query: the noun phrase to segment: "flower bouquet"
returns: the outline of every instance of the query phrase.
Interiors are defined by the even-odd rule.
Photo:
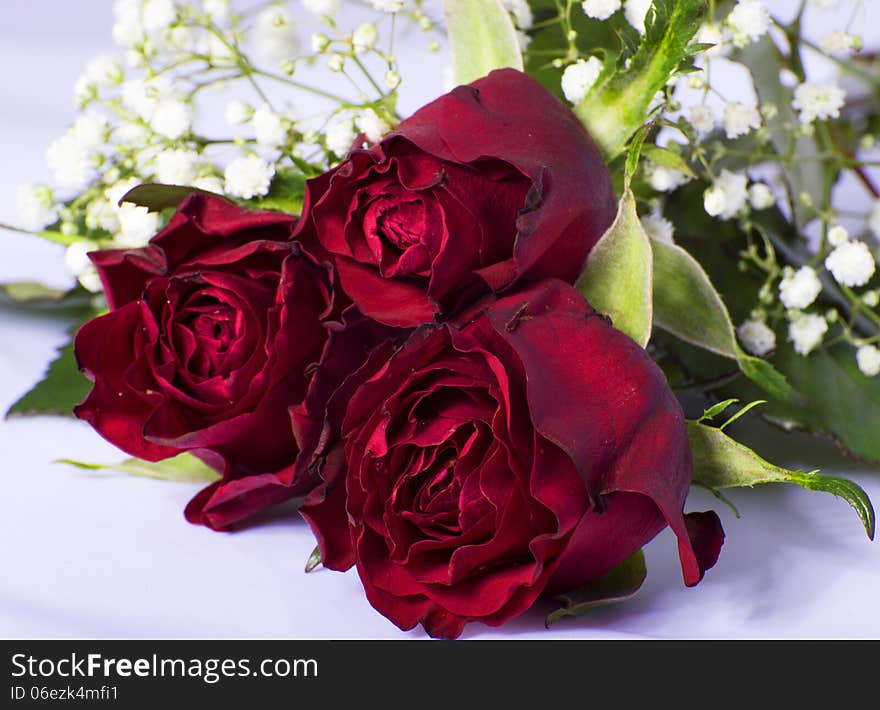
[[[845,21],[816,44],[801,31],[807,15],[828,0],[799,3],[792,18],[776,17],[760,0],[446,0],[442,3],[373,0],[340,9],[334,0],[256,3],[115,0],[113,34],[121,53],[94,58],[75,87],[78,119],[46,152],[56,183],[20,188],[21,230],[62,245],[78,284],[65,292],[22,281],[2,285],[6,304],[67,314],[75,336],[9,414],[73,413],[130,456],[118,470],[207,483],[184,508],[188,521],[220,531],[246,527],[269,507],[295,499],[318,544],[305,569],[357,570],[370,604],[403,630],[421,624],[431,636],[457,637],[469,621],[498,626],[547,597],[558,601],[547,623],[635,594],[647,575],[641,548],[667,526],[675,533],[684,584],[695,586],[720,558],[724,532],[714,511],[683,512],[691,486],[707,487],[725,505],[727,489],[782,482],[833,494],[849,503],[872,538],[875,515],[865,491],[843,478],[776,466],[733,437],[727,427],[744,417],[831,436],[843,450],[867,461],[880,461],[880,284],[875,269],[880,197],[871,174],[880,74]],[[407,68],[393,53],[396,35],[421,32],[425,62],[450,45],[450,91],[406,116],[397,107]],[[716,77],[735,65],[754,89],[754,102],[728,101]],[[836,188],[853,179],[870,198],[866,212],[852,213]],[[814,59],[840,76],[812,75]]]

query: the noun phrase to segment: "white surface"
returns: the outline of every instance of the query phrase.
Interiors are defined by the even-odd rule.
[[[289,509],[277,510],[262,524],[234,534],[220,534],[185,523],[181,510],[198,486],[82,472],[50,462],[61,457],[111,462],[121,455],[83,423],[53,418],[0,421],[0,637],[162,637],[423,638],[420,629],[404,635],[368,606],[355,573],[317,572],[306,576],[301,570],[314,544],[307,526]],[[469,625],[465,638],[724,637],[880,637],[880,544],[868,543],[853,512],[842,502],[826,495],[778,487],[731,494],[743,515],[740,521],[709,495],[694,494],[690,509],[717,508],[728,535],[719,563],[696,589],[682,587],[672,536],[666,531],[647,547],[649,579],[635,600],[543,630],[543,606],[498,629]],[[109,46],[109,1],[32,0],[0,12],[0,66],[5,67],[0,89],[0,221],[14,221],[14,187],[20,181],[47,178],[42,158],[46,146],[71,120],[71,85],[88,58]],[[0,311],[0,408],[4,409],[36,382],[56,347],[65,341],[62,323]],[[0,280],[38,278],[57,285],[67,283],[59,248],[25,236],[0,234]],[[880,503],[880,471],[835,468],[811,442],[796,441],[802,465],[851,475]],[[440,85],[433,78],[418,90],[430,93]],[[783,449],[763,449],[770,458],[783,457]]]

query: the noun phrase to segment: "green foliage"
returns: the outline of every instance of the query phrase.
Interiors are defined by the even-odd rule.
[[[639,589],[645,580],[647,572],[644,556],[640,549],[634,554],[610,571],[593,581],[575,590],[557,596],[556,599],[564,605],[546,617],[546,627],[565,617],[582,615],[597,607],[625,600],[633,596]]]
[[[688,421],[688,433],[694,464],[694,481],[713,490],[752,486],[769,483],[788,483],[795,484],[810,490],[830,493],[845,500],[857,513],[869,538],[873,539],[875,528],[875,516],[871,502],[866,493],[857,485],[845,479],[810,472],[792,471],[770,464],[748,448],[729,437],[719,428],[714,428],[696,421]]]
[[[56,462],[67,464],[83,470],[97,471],[111,470],[136,476],[160,479],[169,481],[193,483],[209,483],[220,479],[220,474],[212,468],[191,454],[184,453],[172,458],[157,462],[150,462],[134,458],[128,458],[121,462],[113,464],[98,464],[86,463],[68,459],[61,459]]]
[[[448,36],[451,48],[455,81],[460,84],[467,84],[487,74],[494,69],[509,67],[522,70],[523,64],[516,33],[510,16],[499,0],[444,0],[443,5]]]
[[[652,322],[652,262],[650,241],[642,226],[636,211],[636,203],[631,191],[627,191],[620,201],[616,219],[591,252],[589,260],[579,282],[579,288],[590,303],[597,311],[609,315],[615,327],[625,333],[642,346],[646,346],[651,334]]]
[[[71,343],[62,348],[55,359],[51,362],[44,378],[9,408],[6,417],[18,415],[71,415],[73,408],[85,398],[91,387],[89,380],[78,370]]]

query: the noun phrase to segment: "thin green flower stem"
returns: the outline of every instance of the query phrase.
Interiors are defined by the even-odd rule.
[[[800,37],[801,43],[806,47],[821,55],[822,57],[831,61],[844,71],[865,81],[875,87],[880,87],[880,77],[859,67],[857,64],[823,52],[821,48],[813,42],[802,37]]]
[[[880,328],[880,316],[872,310],[866,307],[863,301],[853,292],[851,288],[841,284],[840,288],[853,305],[853,309],[851,321],[859,314],[863,315],[873,322],[876,327]]]
[[[261,99],[271,108],[271,103],[267,96],[254,78],[255,68],[251,65],[249,61],[240,51],[237,46],[229,42],[224,35],[212,21],[205,24],[205,28],[219,40],[222,44],[234,54],[236,62],[247,80]]]
[[[355,105],[348,99],[309,85],[307,85],[284,76],[265,71],[256,67],[252,67],[253,74],[275,81],[287,84],[293,87],[316,95],[337,103],[342,103],[350,106]]]
[[[377,92],[383,99],[385,95],[382,89],[365,66],[352,50],[351,58]]]

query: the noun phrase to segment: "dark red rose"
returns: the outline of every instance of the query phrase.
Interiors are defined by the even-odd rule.
[[[715,513],[682,514],[691,478],[691,461],[683,414],[661,371],[643,349],[596,314],[574,289],[559,280],[546,280],[476,309],[456,323],[423,326],[393,353],[390,342],[374,350],[363,368],[347,379],[330,400],[328,417],[341,417],[341,442],[323,452],[322,484],[310,494],[301,510],[317,535],[325,566],[342,571],[355,563],[371,604],[403,630],[420,623],[434,636],[457,637],[469,620],[498,625],[528,609],[540,594],[573,589],[617,566],[668,525],[676,533],[685,584],[695,585],[716,560],[724,536]]]
[[[90,254],[104,285],[111,312],[83,325],[74,342],[79,366],[96,381],[92,392],[74,412],[110,441],[133,456],[155,462],[189,450],[223,473],[222,480],[199,492],[186,508],[188,520],[222,529],[267,506],[305,491],[309,481],[296,477],[293,465],[299,450],[288,411],[290,406],[304,399],[314,364],[318,362],[329,337],[322,321],[330,317],[333,304],[330,268],[319,263],[290,239],[296,220],[280,213],[247,211],[215,197],[188,196],[168,225],[143,249],[101,251]]]
[[[316,238],[333,259],[343,289],[365,315],[392,326],[414,327],[448,314],[487,291],[498,292],[523,279],[559,278],[574,283],[581,271],[588,253],[612,222],[616,208],[610,176],[597,149],[574,114],[534,80],[521,72],[504,68],[468,86],[459,87],[416,112],[376,146],[368,150],[356,150],[340,166],[308,182],[304,218],[297,229],[304,242]]]

